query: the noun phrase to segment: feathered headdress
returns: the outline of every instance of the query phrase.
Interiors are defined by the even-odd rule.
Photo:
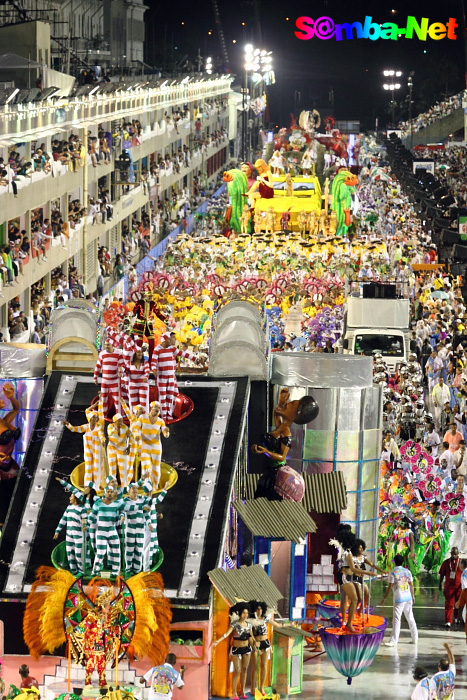
[[[66,570],[57,570],[53,567],[43,566],[37,570],[36,579],[32,586],[31,592],[28,597],[23,622],[23,629],[24,639],[32,657],[36,660],[45,652],[53,653],[56,649],[66,641],[65,629],[63,619],[65,602],[68,591],[76,578]]]

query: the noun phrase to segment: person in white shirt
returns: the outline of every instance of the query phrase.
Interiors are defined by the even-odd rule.
[[[441,453],[439,457],[440,464],[443,459],[446,463],[445,469],[451,470],[454,466],[454,454],[449,448],[449,443],[446,441],[442,443],[442,447],[443,451]]]
[[[467,457],[466,444],[463,439],[459,444],[459,449],[454,455],[454,465],[456,469],[458,474],[465,476],[467,475]]]
[[[393,631],[389,642],[384,643],[387,646],[393,646],[397,645],[399,639],[402,614],[404,614],[410,628],[412,643],[416,644],[418,641],[418,632],[412,609],[415,599],[413,582],[413,578],[411,572],[403,566],[404,558],[398,553],[394,558],[395,568],[390,572],[388,577],[389,585],[380,604],[383,605],[391,590],[393,591]]]
[[[454,692],[456,671],[455,660],[450,646],[446,641],[443,645],[446,649],[448,657],[440,659],[438,666],[438,672],[433,676],[433,680],[436,686],[437,692],[437,700],[454,700]]]
[[[427,426],[427,430],[424,435],[424,444],[426,448],[430,448],[429,451],[431,455],[435,460],[438,455],[438,451],[441,441],[439,436],[436,431],[433,423],[429,423]]]
[[[449,387],[445,384],[442,376],[440,376],[437,384],[435,384],[433,388],[431,393],[434,406],[434,416],[436,425],[439,425],[441,414],[442,408],[445,402],[450,401],[450,391]]]
[[[186,667],[181,666],[180,674],[174,667],[176,660],[175,654],[169,653],[166,658],[165,663],[159,666],[152,667],[144,676],[140,678],[140,683],[150,683],[150,688],[148,696],[148,700],[171,700],[174,686],[182,690],[184,683],[183,676]]]
[[[414,689],[411,696],[411,700],[437,700],[436,684],[433,680],[428,678],[428,674],[425,668],[421,666],[416,666],[413,673],[413,678],[418,682]]]

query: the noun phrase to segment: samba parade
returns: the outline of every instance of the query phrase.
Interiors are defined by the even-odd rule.
[[[339,121],[313,98],[308,107],[296,93],[289,118],[272,127],[275,83],[271,52],[245,47],[245,87],[236,87],[234,74],[206,68],[207,80],[200,79],[202,59],[198,48],[198,73],[174,79],[125,83],[96,77],[60,99],[62,131],[0,133],[0,235],[2,239],[0,379],[0,690],[4,700],[117,700],[330,698],[453,700],[463,689],[467,598],[467,316],[465,141],[448,133],[434,148],[429,131],[463,118],[464,92],[407,121],[395,119],[392,93],[392,127],[364,130],[359,123]],[[67,115],[74,97],[86,106],[70,127]],[[5,98],[5,113],[13,123],[20,104]],[[28,156],[38,163],[31,177],[21,164]],[[50,176],[50,202],[41,182]],[[216,2],[220,43],[224,40]]]

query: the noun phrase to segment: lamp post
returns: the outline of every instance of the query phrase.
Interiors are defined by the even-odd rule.
[[[408,79],[409,97],[409,112],[410,134],[410,151],[412,148],[413,133],[412,112],[412,98],[413,80],[411,76],[410,75]]]
[[[383,72],[385,77],[389,77],[392,79],[390,83],[384,83],[382,87],[386,90],[391,91],[391,104],[392,124],[395,128],[395,110],[394,91],[401,89],[401,84],[395,81],[395,79],[403,75],[401,71],[397,71],[390,69],[392,70],[386,70]]]
[[[249,95],[251,100],[255,98],[255,86],[262,83],[271,84],[274,80],[274,74],[272,68],[272,52],[264,49],[255,48],[251,43],[245,46],[244,64],[245,72],[245,80],[243,92],[243,116],[242,155],[244,159],[250,160],[251,156],[250,152],[251,146],[255,147],[257,143],[251,144],[251,129],[248,117],[247,95]],[[251,90],[249,89],[248,80],[249,74],[251,77]]]

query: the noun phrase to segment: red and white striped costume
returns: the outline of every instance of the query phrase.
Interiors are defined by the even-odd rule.
[[[139,338],[134,339],[128,334],[120,331],[111,327],[106,328],[106,339],[113,344],[114,348],[118,348],[121,353],[124,366],[128,365],[132,359],[137,346],[138,341],[141,342]],[[128,378],[125,372],[120,379],[120,387],[121,395],[125,401],[129,400]]]
[[[116,412],[120,413],[120,403],[119,376],[118,371],[119,367],[123,366],[122,354],[118,351],[109,352],[105,350],[100,352],[95,368],[94,375],[94,380],[97,381],[100,373],[102,374],[101,387],[101,393],[103,404],[104,415],[107,415],[109,406],[109,395],[111,395],[113,400]]]
[[[130,361],[125,367],[125,374],[128,380],[129,392],[130,409],[139,404],[143,407],[147,414],[149,411],[149,373],[150,369],[149,362],[143,358],[139,369]]]
[[[177,357],[186,358],[192,360],[196,360],[196,355],[187,351],[182,351],[174,346],[163,347],[163,345],[159,345],[154,349],[151,360],[151,369],[156,375],[158,391],[158,396],[161,407],[161,415],[164,421],[166,421],[172,418],[178,387],[176,379]]]

